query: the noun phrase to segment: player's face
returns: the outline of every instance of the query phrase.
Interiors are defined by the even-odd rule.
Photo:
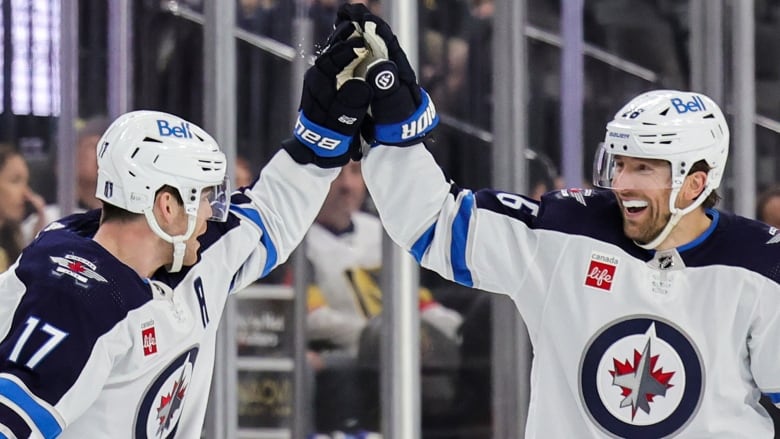
[[[352,161],[343,167],[338,177],[332,182],[330,191],[324,203],[323,209],[330,211],[340,211],[348,214],[359,210],[366,197],[366,188],[362,177],[360,163]]]
[[[671,167],[667,161],[624,157],[618,157],[615,161],[615,170],[612,182],[612,188],[619,201],[623,218],[624,233],[631,239],[640,243],[647,243],[659,235],[671,217],[669,209],[669,197],[671,193]]]
[[[183,261],[183,265],[188,266],[195,264],[197,261],[197,255],[200,245],[197,239],[207,230],[207,219],[211,216],[212,212],[211,206],[209,202],[209,195],[205,189],[201,195],[201,196],[195,228],[194,232],[187,242],[185,256]]]

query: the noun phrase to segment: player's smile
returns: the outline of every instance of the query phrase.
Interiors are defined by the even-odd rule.
[[[624,215],[626,219],[639,217],[647,208],[649,203],[647,201],[639,200],[623,200],[622,203],[623,207]]]
[[[638,242],[643,243],[649,242],[659,234],[669,219],[669,213],[662,210],[665,200],[640,199],[634,196],[624,198],[619,195],[618,197],[622,210],[624,233],[630,238]]]

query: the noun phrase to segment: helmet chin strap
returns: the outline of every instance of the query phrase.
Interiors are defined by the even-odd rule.
[[[173,273],[177,272],[181,270],[186,250],[186,241],[191,237],[194,232],[196,223],[196,216],[192,215],[188,215],[188,223],[186,232],[182,235],[172,236],[162,230],[153,214],[152,209],[145,209],[144,214],[149,225],[156,235],[168,242],[173,244],[173,261],[170,267],[166,271]]]
[[[714,189],[708,187],[700,193],[698,197],[694,200],[692,204],[683,209],[679,209],[674,205],[679,192],[680,188],[673,189],[670,195],[669,204],[671,215],[670,219],[660,233],[652,240],[648,243],[644,244],[634,241],[636,245],[648,250],[654,250],[666,240],[674,228],[684,216],[700,206]]]

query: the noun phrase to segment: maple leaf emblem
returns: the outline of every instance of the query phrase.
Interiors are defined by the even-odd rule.
[[[72,271],[78,273],[83,273],[86,269],[84,265],[81,262],[77,261],[69,261],[68,264],[68,268]]]
[[[609,371],[613,378],[613,385],[620,387],[623,398],[620,404],[621,408],[631,406],[633,420],[639,408],[647,414],[650,414],[650,404],[656,396],[666,396],[666,390],[674,386],[669,383],[675,372],[664,372],[662,367],[656,369],[656,364],[660,355],[651,356],[650,351],[651,344],[649,338],[641,354],[634,349],[633,363],[627,359],[623,362],[613,358],[614,370]]]
[[[160,405],[157,409],[157,415],[159,422],[159,427],[157,433],[157,437],[162,437],[162,435],[171,425],[172,418],[176,411],[180,409],[186,390],[186,385],[184,385],[184,371],[183,369],[179,379],[174,382],[172,391],[165,395],[161,396],[161,401]]]

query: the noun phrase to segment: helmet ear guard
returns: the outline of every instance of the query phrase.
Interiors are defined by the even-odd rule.
[[[718,105],[708,97],[699,93],[670,90],[657,90],[644,93],[634,98],[616,113],[612,121],[607,124],[604,143],[600,146],[594,159],[593,184],[598,187],[612,189],[613,174],[616,158],[622,156],[649,159],[664,160],[670,164],[671,174],[669,207],[672,217],[664,230],[650,244],[639,244],[646,248],[655,248],[665,239],[681,217],[699,207],[713,191],[719,187],[723,177],[728,155],[730,133],[724,116]],[[682,210],[675,206],[677,196],[692,167],[702,160],[709,166],[705,187],[693,203]]]
[[[192,235],[199,209],[205,200],[211,209],[207,219],[215,221],[225,221],[229,210],[228,183],[226,173],[226,158],[213,138],[198,126],[171,114],[153,111],[133,111],[122,115],[111,124],[97,144],[98,174],[96,197],[105,202],[133,213],[144,214],[152,230],[161,238],[175,245],[173,271],[179,270],[184,253],[183,243]],[[154,200],[158,190],[166,186],[175,189],[181,198],[190,223],[184,235],[171,236],[162,230],[153,215]]]

